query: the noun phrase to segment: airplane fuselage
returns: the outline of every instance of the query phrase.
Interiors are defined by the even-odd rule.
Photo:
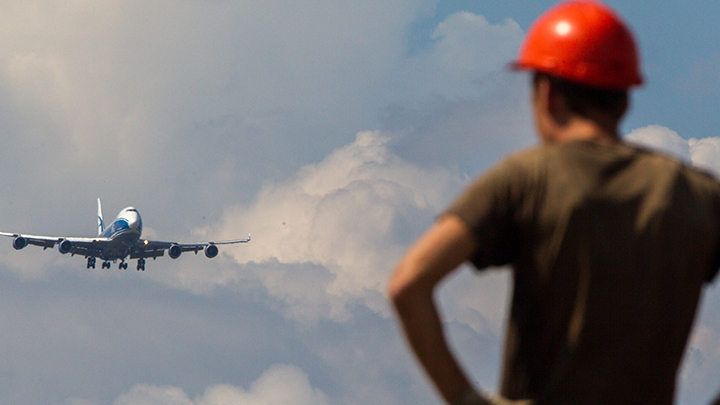
[[[102,232],[99,236],[110,239],[112,243],[106,245],[99,257],[105,260],[125,259],[130,253],[130,248],[140,239],[142,232],[142,220],[137,210],[133,207],[127,207],[120,212],[115,220],[106,228]]]

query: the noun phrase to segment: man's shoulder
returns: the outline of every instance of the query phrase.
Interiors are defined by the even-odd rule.
[[[652,150],[642,146],[629,143],[625,144],[636,150],[641,158],[651,160],[656,166],[673,167],[683,174],[692,181],[707,183],[708,185],[720,188],[720,180],[708,169],[696,166],[689,162],[664,151]]]
[[[719,200],[720,198],[720,182],[716,176],[703,169],[687,165],[683,165],[683,170],[686,178],[691,185],[716,195]]]
[[[651,176],[672,173],[679,173],[687,178],[691,182],[705,185],[711,188],[717,188],[720,194],[720,180],[708,170],[697,167],[670,154],[627,142],[622,142],[612,145],[604,145],[591,142],[574,142],[563,144],[540,144],[517,150],[502,159],[487,173],[495,177],[514,179],[530,177],[535,178],[540,178],[553,173],[554,169],[566,171],[568,167],[577,168],[594,168],[598,170],[605,166],[615,166],[620,162],[626,162],[635,161],[640,170]]]
[[[540,144],[536,145],[530,146],[516,150],[507,156],[504,160],[512,162],[522,163],[523,162],[533,162],[537,160],[542,159],[547,155],[549,149],[547,145]]]
[[[517,150],[508,155],[495,165],[495,168],[504,171],[510,171],[514,172],[518,171],[535,170],[547,159],[550,153],[547,147],[542,145],[533,146]]]
[[[694,166],[692,163],[665,152],[651,149],[638,145],[627,143],[627,147],[632,148],[636,151],[637,159],[645,162],[643,171],[651,176],[659,176],[670,175],[676,178],[682,178],[691,188],[697,192],[710,193],[707,195],[714,195],[716,199],[720,200],[720,181],[717,176],[705,168]]]

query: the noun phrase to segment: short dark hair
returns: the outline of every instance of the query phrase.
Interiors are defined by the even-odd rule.
[[[533,85],[536,87],[541,79],[546,78],[549,80],[554,89],[564,95],[567,101],[570,110],[577,115],[588,118],[592,110],[599,111],[610,115],[618,120],[623,116],[627,109],[628,103],[628,91],[597,88],[585,85],[539,72],[534,72],[533,77]]]

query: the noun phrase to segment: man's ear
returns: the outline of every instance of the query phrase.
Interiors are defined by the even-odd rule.
[[[533,91],[534,102],[546,108],[549,103],[549,89],[550,85],[549,81],[545,78],[541,78],[535,83]]]
[[[547,81],[547,104],[549,112],[555,122],[561,125],[565,125],[570,119],[570,110],[565,95],[558,91],[557,87],[550,81]]]

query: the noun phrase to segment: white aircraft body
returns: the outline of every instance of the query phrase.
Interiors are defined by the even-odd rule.
[[[138,259],[137,270],[145,270],[146,258],[155,258],[163,256],[166,249],[171,259],[177,259],[183,252],[192,251],[196,253],[202,249],[206,257],[211,258],[215,257],[219,252],[217,245],[244,243],[250,242],[250,235],[245,239],[230,240],[226,241],[193,243],[189,244],[141,239],[142,229],[142,220],[137,210],[131,206],[121,210],[116,219],[106,228],[104,224],[100,199],[98,199],[98,236],[94,238],[82,237],[60,237],[28,235],[24,234],[0,232],[0,236],[13,237],[13,246],[17,251],[29,245],[40,246],[44,249],[53,248],[56,244],[61,254],[82,255],[87,259],[87,268],[95,268],[96,258],[103,259],[102,268],[110,268],[112,263],[120,259],[119,269],[128,269],[125,258]]]

